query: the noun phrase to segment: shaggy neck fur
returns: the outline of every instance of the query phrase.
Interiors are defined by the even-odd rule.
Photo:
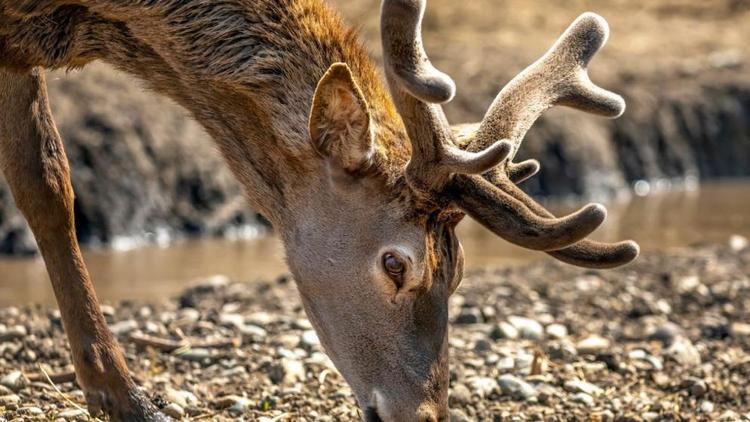
[[[345,28],[340,18],[319,0],[233,0],[212,2],[175,0],[109,1],[94,0],[50,1],[28,0],[0,6],[0,47],[5,54],[4,65],[22,69],[39,65],[50,68],[79,67],[92,60],[101,59],[145,81],[149,87],[172,98],[190,111],[212,135],[234,173],[245,187],[252,204],[274,222],[282,220],[281,210],[288,208],[309,175],[314,177],[316,158],[309,141],[307,122],[316,83],[333,62],[345,62],[350,66],[369,104],[377,136],[376,166],[386,177],[388,184],[398,183],[400,171],[409,156],[402,125],[375,67],[351,29]]]

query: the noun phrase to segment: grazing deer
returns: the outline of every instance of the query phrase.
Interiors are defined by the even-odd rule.
[[[567,217],[556,218],[515,185],[540,169],[537,161],[512,162],[526,131],[543,111],[557,103],[612,118],[624,111],[623,99],[590,83],[586,65],[608,36],[606,21],[593,13],[580,16],[545,55],[504,87],[479,126],[450,127],[440,105],[454,97],[454,82],[431,65],[421,43],[421,26],[426,0],[384,0],[382,6],[382,42],[390,94],[352,31],[319,0],[0,0],[0,165],[17,204],[30,224],[49,272],[71,348],[78,381],[93,413],[103,410],[114,420],[158,420],[165,419],[134,385],[121,352],[102,315],[74,233],[73,195],[64,148],[50,113],[42,68],[76,68],[98,58],[144,80],[150,88],[181,103],[209,131],[252,204],[278,229],[306,311],[327,352],[352,388],[368,421],[435,421],[448,419],[448,299],[462,278],[463,254],[454,229],[466,213],[504,239],[578,266],[604,268],[626,264],[639,254],[635,242],[604,244],[585,239],[605,218],[605,208],[592,204]]]

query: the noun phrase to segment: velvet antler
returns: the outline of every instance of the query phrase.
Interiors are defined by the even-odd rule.
[[[493,169],[508,156],[508,141],[497,135],[491,143],[487,141],[488,137],[482,137],[482,147],[465,154],[459,151],[447,120],[439,103],[448,101],[454,96],[455,86],[451,79],[432,65],[423,48],[421,36],[421,24],[426,4],[424,0],[383,0],[381,30],[386,72],[395,102],[404,122],[412,147],[412,156],[407,168],[407,179],[415,190],[426,193],[450,195],[455,204],[501,237],[518,245],[532,249],[551,251],[562,249],[583,239],[603,222],[607,212],[601,205],[591,204],[571,215],[561,218],[540,215],[539,210],[544,208],[519,190],[506,190],[489,182],[479,175]],[[528,176],[535,165],[526,163],[518,167],[517,178]],[[573,104],[579,99],[572,94],[561,97]],[[563,50],[573,52],[575,46]]]
[[[594,55],[607,41],[609,30],[606,21],[594,13],[585,13],[576,19],[544,56],[524,70],[502,89],[491,106],[473,138],[466,148],[470,151],[480,149],[494,138],[500,137],[511,141],[514,147],[510,159],[514,157],[527,131],[543,111],[555,105],[563,105],[611,118],[619,117],[624,111],[626,105],[620,96],[598,87],[590,81],[586,67]],[[552,256],[565,262],[585,267],[604,268],[619,266],[635,259],[640,252],[636,242],[628,241],[610,244],[584,240],[566,249],[550,252]],[[552,214],[532,201],[525,200],[526,195],[514,185],[534,175],[539,169],[539,163],[535,160],[513,163],[509,160],[484,175],[496,186],[522,201],[539,217],[552,218]]]

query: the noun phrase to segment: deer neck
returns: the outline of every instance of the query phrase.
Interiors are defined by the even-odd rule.
[[[391,134],[401,131],[400,120],[374,65],[351,30],[345,28],[338,16],[317,0],[295,0],[267,1],[261,0],[249,5],[241,2],[208,6],[199,2],[163,2],[158,6],[134,9],[128,6],[89,7],[89,11],[103,18],[101,23],[92,24],[100,58],[143,80],[153,89],[170,97],[183,106],[204,126],[215,141],[234,174],[243,186],[251,204],[276,226],[289,218],[284,214],[309,195],[303,191],[312,189],[310,181],[323,178],[320,162],[309,141],[308,116],[317,82],[333,62],[347,62],[351,67],[370,103],[377,130],[382,134],[379,149],[404,149]]]

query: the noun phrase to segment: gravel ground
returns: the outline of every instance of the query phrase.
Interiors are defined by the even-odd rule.
[[[647,253],[634,265],[615,271],[588,271],[548,261],[520,268],[485,269],[468,273],[459,292],[453,297],[451,404],[454,420],[703,420],[750,421],[750,248],[744,238],[735,237],[726,245],[702,245],[660,253]],[[127,302],[103,308],[126,351],[131,370],[155,402],[170,415],[195,420],[357,420],[360,416],[349,388],[322,351],[299,304],[293,282],[287,277],[264,283],[239,283],[217,276],[185,291],[180,297],[153,305]],[[67,348],[57,312],[39,307],[0,309],[0,420],[89,420],[88,414],[76,407],[83,404],[82,395],[72,378]],[[56,391],[43,373],[50,374],[60,391]]]

